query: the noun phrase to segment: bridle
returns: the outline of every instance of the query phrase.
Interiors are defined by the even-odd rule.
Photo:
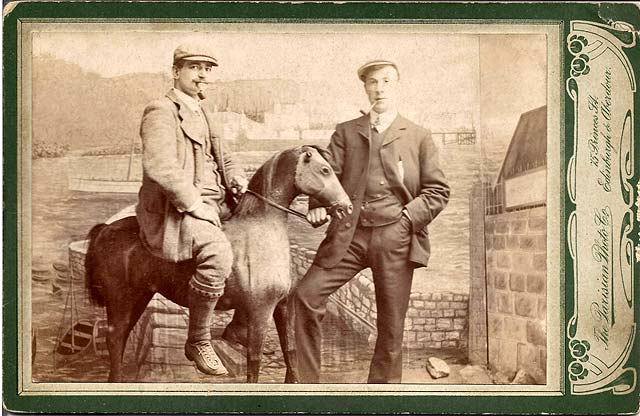
[[[299,211],[294,210],[277,203],[258,193],[250,189],[246,189],[245,193],[254,196],[262,201],[275,208],[286,213],[290,214],[302,219],[308,223],[306,215]],[[330,216],[339,207],[337,202],[327,208],[327,212]]]
[[[296,216],[307,221],[306,215],[300,212],[284,206],[277,203],[277,202],[273,201],[258,193],[248,188],[245,192],[254,196],[271,206],[289,214]]]

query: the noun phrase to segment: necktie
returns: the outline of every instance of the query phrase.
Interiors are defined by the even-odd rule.
[[[372,121],[371,126],[374,129],[378,132],[379,132],[380,125],[381,125],[379,116],[375,116],[377,117]]]

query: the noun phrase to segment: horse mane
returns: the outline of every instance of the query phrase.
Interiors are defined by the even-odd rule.
[[[265,162],[255,173],[249,183],[247,188],[261,195],[266,196],[273,191],[276,185],[275,179],[282,175],[287,167],[282,167],[286,164],[280,162],[294,152],[296,156],[300,153],[289,150],[279,152],[274,155]],[[266,204],[258,198],[244,194],[233,213],[233,217],[244,217],[258,215],[264,213]]]

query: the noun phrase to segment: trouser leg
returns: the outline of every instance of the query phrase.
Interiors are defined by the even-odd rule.
[[[410,296],[414,265],[408,260],[410,245],[410,225],[408,220],[404,219],[396,223],[375,229],[373,235],[369,254],[371,259],[371,264],[374,280],[377,310],[377,326],[378,334],[373,357],[371,362],[368,383],[400,383],[402,376],[402,346],[404,327],[404,322]]]
[[[193,221],[193,252],[196,265],[196,270],[189,283],[189,322],[187,342],[185,346],[185,354],[189,360],[195,361],[199,370],[209,375],[222,375],[227,373],[212,347],[211,342],[211,322],[214,314],[216,303],[224,291],[225,282],[231,271],[233,256],[230,244],[221,229],[208,222],[197,220],[192,217],[187,217],[189,221]]]
[[[362,233],[356,231],[356,235],[345,256],[339,264],[327,270],[313,264],[299,283],[294,294],[296,345],[298,362],[299,380],[304,383],[318,383],[321,365],[321,352],[322,338],[321,323],[326,313],[326,304],[329,296],[354,277],[356,273],[363,269],[363,257],[370,232],[366,231]]]

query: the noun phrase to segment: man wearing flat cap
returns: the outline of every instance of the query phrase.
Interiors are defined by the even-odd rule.
[[[218,66],[217,60],[207,46],[188,44],[177,47],[174,53],[172,71],[174,86],[164,97],[151,103],[145,108],[140,129],[143,146],[143,183],[140,190],[136,212],[142,241],[149,251],[160,258],[174,262],[195,259],[196,270],[189,283],[188,301],[189,311],[188,338],[185,347],[185,354],[201,372],[211,375],[224,375],[228,372],[217,356],[211,344],[210,324],[217,301],[223,293],[226,280],[231,271],[233,256],[230,244],[221,228],[221,220],[230,214],[231,192],[243,193],[247,184],[243,171],[234,161],[232,155],[224,150],[222,142],[210,124],[211,114],[201,103],[204,88],[214,67]]]
[[[319,247],[313,264],[298,285],[295,294],[297,351],[300,382],[318,383],[320,374],[321,322],[325,314],[328,297],[363,269],[372,268],[377,310],[377,338],[368,376],[368,383],[400,383],[402,375],[402,345],[405,316],[408,306],[414,268],[427,266],[430,253],[428,226],[446,205],[449,197],[449,186],[439,166],[438,151],[431,138],[430,132],[399,115],[396,105],[400,72],[394,62],[383,60],[365,63],[357,72],[371,104],[370,113],[337,125],[329,145],[332,166],[354,205],[353,213],[341,219],[333,218],[328,228],[326,237]],[[317,226],[329,220],[328,212],[310,201],[308,220]]]

